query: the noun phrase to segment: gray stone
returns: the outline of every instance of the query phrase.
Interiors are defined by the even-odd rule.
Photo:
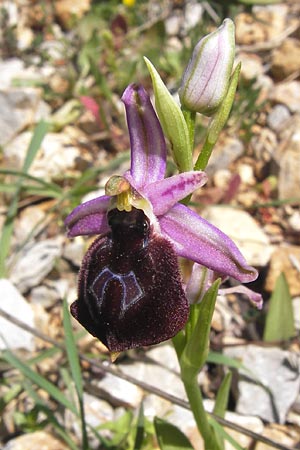
[[[297,397],[300,386],[300,359],[298,354],[276,348],[266,348],[253,345],[234,347],[225,349],[225,354],[230,357],[236,358],[241,361],[250,372],[242,372],[247,378],[238,380],[238,388],[239,394],[237,402],[236,411],[241,414],[256,415],[266,421],[284,423],[287,414],[291,406]]]
[[[48,106],[41,99],[41,91],[37,89],[28,88],[17,89],[11,89],[5,92],[0,90],[0,145],[4,146],[20,132],[29,125],[36,122],[38,120],[43,117],[47,117],[49,110]]]
[[[80,266],[86,250],[86,243],[82,237],[78,237],[73,240],[66,243],[63,250],[63,257],[70,261],[75,265],[79,267]]]
[[[201,4],[194,0],[193,0],[186,2],[186,4],[184,12],[184,28],[187,33],[190,29],[191,29],[200,24],[201,22],[202,17],[204,8],[203,8],[202,4]]]
[[[251,216],[247,212],[230,207],[224,207],[212,206],[207,208],[202,212],[202,216],[211,223],[216,226],[229,236],[236,244],[246,259],[249,264],[256,266],[264,267],[269,261],[274,249],[271,245],[268,237]]]
[[[76,164],[76,160],[80,157],[80,151],[78,147],[74,145],[73,139],[66,133],[48,133],[44,139],[33,163],[29,171],[31,175],[41,178],[46,181],[63,178],[68,170],[73,170]],[[18,136],[8,145],[4,149],[4,156],[7,166],[11,167],[12,166],[19,169],[21,168],[27,151],[27,149],[32,137],[32,132],[24,132]]]
[[[143,393],[142,389],[127,381],[107,373],[102,379],[98,381],[94,379],[91,384],[100,392],[102,397],[110,402],[113,406],[122,406],[134,408],[138,408],[139,407],[143,397]],[[124,371],[124,364],[122,367],[122,371]]]
[[[284,105],[280,104],[274,106],[268,115],[267,120],[267,124],[274,132],[282,130],[285,126],[286,121],[290,118],[291,115],[288,108]]]
[[[238,138],[227,137],[225,141],[218,144],[216,144],[208,165],[206,171],[211,177],[217,170],[224,169],[228,169],[231,163],[235,161],[238,157],[242,155],[244,151],[244,145],[241,140],[237,139]]]
[[[275,102],[283,104],[293,113],[300,112],[300,81],[289,81],[287,82],[279,83],[274,85],[274,89],[270,93],[270,99]]]
[[[186,396],[183,384],[180,379],[178,374],[179,372],[178,364],[175,352],[171,346],[165,344],[160,346],[155,347],[147,352],[147,357],[151,359],[146,364],[141,361],[135,361],[131,364],[125,365],[122,366],[122,371],[126,374],[134,377],[141,381],[148,382],[158,387],[169,394],[173,395],[186,400]],[[151,361],[153,358],[153,364]]]
[[[59,237],[54,239],[48,239],[40,242],[27,244],[22,250],[16,263],[11,267],[10,274],[10,279],[18,288],[22,293],[33,287],[38,285],[48,274],[53,269],[56,258],[61,257],[62,251],[62,238]]]
[[[279,196],[280,199],[286,199],[296,197],[299,191],[300,181],[300,129],[294,133],[290,140],[286,150],[282,155],[282,157],[280,160],[280,167],[278,184]]]
[[[44,308],[48,308],[52,306],[59,300],[66,298],[69,291],[69,285],[68,281],[63,279],[52,281],[54,280],[48,280],[45,284],[35,287],[31,290],[30,297],[32,304],[37,304],[43,306]]]
[[[293,305],[294,317],[295,329],[298,331],[300,331],[300,297],[297,297],[293,299]]]
[[[179,12],[173,12],[173,14],[165,20],[165,26],[166,32],[168,36],[175,36],[179,34],[183,21],[183,17],[181,13]]]
[[[43,431],[37,431],[30,433],[30,432],[17,437],[9,441],[1,450],[62,450],[68,450],[70,447],[62,442],[58,439],[47,432]]]
[[[30,327],[34,327],[34,314],[30,305],[13,284],[7,279],[0,279],[0,290],[1,294],[0,299],[0,307],[9,314],[20,320]],[[25,349],[29,351],[34,350],[34,339],[32,335],[0,316],[0,349],[8,348],[13,349]]]

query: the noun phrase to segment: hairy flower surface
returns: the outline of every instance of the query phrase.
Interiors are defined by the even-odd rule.
[[[190,209],[178,202],[203,185],[207,178],[203,171],[191,171],[164,178],[166,169],[166,145],[160,124],[146,92],[140,85],[130,85],[123,94],[131,145],[131,168],[124,175],[111,177],[106,185],[106,195],[84,203],[73,210],[66,220],[70,236],[98,234],[99,238],[92,244],[83,261],[79,276],[78,300],[71,306],[71,313],[89,332],[100,339],[112,353],[135,347],[154,344],[173,337],[185,324],[188,317],[189,306],[182,285],[176,256],[188,258],[226,277],[230,276],[242,282],[248,282],[257,278],[257,271],[246,263],[244,258],[230,238]]]

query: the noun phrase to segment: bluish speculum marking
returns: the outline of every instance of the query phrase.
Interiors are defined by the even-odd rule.
[[[124,316],[125,312],[144,296],[143,290],[140,286],[133,271],[131,271],[125,274],[121,274],[112,272],[108,267],[105,267],[96,278],[93,283],[91,287],[91,291],[95,298],[96,298],[99,310],[100,310],[107,290],[111,282],[115,281],[119,282],[122,288],[121,293],[122,297],[120,300],[120,312],[119,317]]]

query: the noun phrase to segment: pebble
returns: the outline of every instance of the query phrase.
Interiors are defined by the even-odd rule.
[[[295,73],[300,73],[300,43],[298,39],[292,38],[286,38],[283,42],[279,47],[274,49],[271,55],[271,72],[273,76],[276,80],[282,80]]]
[[[48,133],[44,139],[34,161],[30,168],[29,173],[34,176],[47,181],[62,179],[71,171],[75,168],[77,159],[81,157],[79,147],[75,145],[74,140],[66,133]],[[27,131],[19,135],[8,145],[4,149],[4,158],[8,167],[21,168],[30,142],[32,138],[32,131]]]
[[[9,314],[20,320],[30,327],[34,327],[34,314],[30,305],[13,284],[8,279],[0,279],[0,290],[1,294],[0,299],[0,307]],[[33,335],[29,333],[0,316],[0,349],[10,348],[11,349],[24,349],[30,351],[34,351],[34,340]]]
[[[206,170],[209,176],[213,176],[218,170],[228,169],[231,163],[235,161],[238,157],[242,155],[244,151],[244,145],[241,140],[231,137],[227,137],[222,141],[221,139],[216,145],[213,152]]]
[[[300,211],[295,210],[292,214],[288,219],[288,222],[290,226],[294,231],[299,232],[300,232]]]
[[[297,197],[299,191],[300,181],[300,130],[295,132],[285,144],[285,150],[282,154],[279,164],[279,174],[278,183],[279,199],[283,199],[283,200]],[[300,115],[299,117],[299,124],[300,122]]]
[[[253,186],[256,184],[256,180],[254,174],[254,170],[252,166],[248,164],[244,163],[238,165],[237,172],[239,175],[243,183],[249,186]]]
[[[12,88],[6,91],[0,91],[0,145],[4,146],[26,127],[38,121],[42,118],[47,118],[51,109],[41,98],[41,92],[39,89],[27,88]]]
[[[296,297],[293,299],[293,303],[294,319],[295,329],[298,331],[300,331],[300,297]]]
[[[276,347],[265,348],[253,345],[234,347],[225,349],[225,354],[230,357],[236,358],[242,362],[244,366],[248,368],[251,373],[245,372],[246,377],[252,380],[242,379],[238,380],[238,390],[239,394],[237,399],[236,412],[242,414],[259,416],[261,419],[272,422],[284,423],[287,414],[291,406],[297,397],[300,386],[300,373],[298,365],[289,363],[290,359],[296,357],[299,365],[300,359],[295,353],[288,352]],[[254,381],[259,380],[264,386],[260,385]],[[272,392],[272,398],[268,391]]]
[[[300,295],[300,246],[295,246],[283,244],[277,248],[274,252],[271,257],[270,264],[265,284],[265,288],[268,292],[272,292],[274,290],[277,279],[281,273],[285,274],[289,288],[292,297]]]
[[[246,53],[241,51],[238,55],[237,60],[241,62],[242,66],[241,67],[241,78],[242,78],[247,81],[250,81],[256,78],[258,78],[264,74],[264,69],[262,60],[258,55]]]
[[[51,239],[47,239],[43,241],[33,243],[29,243],[21,250],[16,263],[14,263],[10,269],[10,280],[17,286],[21,293],[28,291],[31,288],[38,285],[50,272],[54,266],[56,258],[60,258],[62,253],[62,244],[63,238],[61,237]]]
[[[284,127],[286,122],[290,117],[291,115],[288,108],[285,105],[281,104],[276,104],[272,109],[268,115],[267,119],[267,123],[270,128],[274,131],[276,132],[281,131]]]
[[[58,301],[66,297],[69,292],[69,284],[67,280],[63,279],[59,279],[57,280],[47,280],[45,284],[34,287],[31,291],[30,295],[30,299],[33,304],[37,304],[42,306],[45,308],[49,308],[55,304]]]
[[[141,402],[144,395],[142,389],[137,386],[122,379],[108,373],[100,380],[96,380],[95,377],[91,384],[98,390],[100,394],[104,399],[109,401],[113,406],[122,406],[132,408],[138,408]],[[126,365],[122,366],[122,371],[125,372]],[[138,378],[137,374],[133,373],[134,377]]]
[[[211,223],[222,230],[226,234],[234,241],[246,259],[248,264],[260,267],[264,267],[269,261],[273,252],[273,248],[271,245],[268,237],[254,219],[247,212],[230,207],[209,206],[202,212],[202,216]]]
[[[277,103],[284,104],[288,108],[291,113],[300,113],[300,81],[295,80],[293,81],[288,81],[280,83],[274,85],[274,89],[270,93],[270,100]]]
[[[68,446],[49,433],[44,431],[37,431],[31,433],[29,432],[9,441],[9,442],[2,447],[2,450],[68,450],[70,446]]]
[[[201,3],[198,3],[197,0],[189,0],[191,1],[187,1],[185,6],[184,13],[184,22],[183,26],[186,33],[193,28],[197,26],[201,22],[203,14],[204,8]]]
[[[86,243],[84,239],[82,237],[78,236],[71,241],[67,241],[67,242],[64,247],[63,252],[63,257],[67,259],[69,261],[74,265],[78,267],[80,266],[83,258],[86,251]]]

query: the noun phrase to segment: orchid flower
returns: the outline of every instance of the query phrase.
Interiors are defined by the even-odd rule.
[[[112,176],[106,184],[106,195],[90,200],[75,208],[65,220],[69,237],[81,235],[101,235],[90,248],[83,262],[79,278],[79,299],[71,306],[71,312],[92,334],[96,336],[114,353],[129,348],[157,343],[174,336],[185,324],[188,314],[188,303],[182,288],[177,263],[177,256],[185,257],[225,277],[230,276],[241,282],[252,282],[257,276],[257,271],[248,264],[232,240],[189,208],[179,202],[204,184],[208,178],[203,171],[189,171],[165,178],[167,151],[161,126],[146,91],[140,86],[132,84],[125,91],[122,98],[125,106],[131,146],[131,168],[121,176]]]
[[[226,235],[189,208],[178,202],[206,183],[207,179],[206,174],[202,171],[191,171],[164,178],[166,169],[166,145],[160,125],[147,93],[141,86],[131,85],[125,90],[122,99],[125,105],[131,145],[131,169],[121,177],[112,177],[105,189],[108,194],[86,202],[76,207],[67,218],[65,223],[69,230],[68,235],[72,237],[82,235],[107,234],[110,230],[107,219],[107,213],[114,203],[119,210],[133,207],[144,210],[154,228],[172,243],[177,255],[194,261],[216,272],[232,277],[241,282],[251,282],[257,278],[257,270],[249,266],[233,241]]]

